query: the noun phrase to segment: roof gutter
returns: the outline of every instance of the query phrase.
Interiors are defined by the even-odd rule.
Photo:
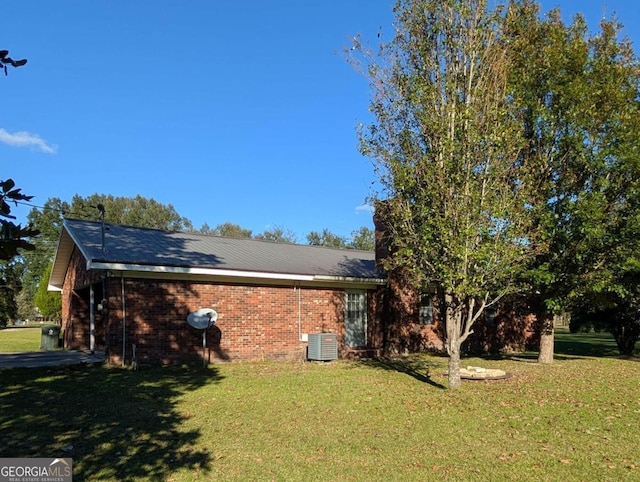
[[[96,269],[126,272],[170,273],[172,274],[189,275],[221,276],[228,277],[265,279],[299,281],[314,281],[315,276],[309,275],[248,271],[243,271],[207,268],[196,268],[161,266],[142,265],[122,263],[88,262],[87,269]]]
[[[350,277],[338,276],[320,275],[316,275],[312,277],[314,281],[336,282],[345,283],[354,283],[361,284],[365,283],[370,284],[377,284],[382,285],[386,284],[386,280],[382,278],[364,278]]]
[[[123,272],[154,273],[158,273],[180,275],[193,275],[251,279],[275,280],[279,280],[303,282],[316,282],[348,284],[367,284],[384,285],[387,281],[382,278],[365,278],[338,276],[322,275],[310,275],[287,273],[265,272],[191,267],[180,267],[149,265],[144,265],[124,263],[114,263],[95,261],[87,262],[87,269],[109,270]]]

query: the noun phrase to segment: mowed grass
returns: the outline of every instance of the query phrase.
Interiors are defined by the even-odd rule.
[[[464,359],[464,364],[504,369],[513,376],[503,381],[466,381],[458,391],[446,390],[446,357],[420,356],[391,361],[311,363],[307,362],[228,363],[199,367],[152,368],[139,371],[93,366],[46,369],[0,369],[0,457],[37,456],[73,456],[75,480],[160,480],[173,481],[218,480],[256,481],[323,480],[358,481],[382,480],[519,481],[640,481],[640,451],[637,444],[640,431],[640,364],[637,359],[589,355],[602,349],[599,335],[580,335],[577,345],[567,333],[558,333],[558,345],[566,344],[574,353],[558,353],[554,365],[537,366],[534,353],[500,359]],[[589,336],[597,342],[588,345]]]
[[[31,327],[10,328],[0,329],[0,353],[31,351],[39,351],[41,344],[41,326]]]

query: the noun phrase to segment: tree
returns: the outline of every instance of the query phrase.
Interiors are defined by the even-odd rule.
[[[9,260],[19,254],[19,249],[34,250],[35,246],[26,240],[40,233],[30,225],[25,227],[8,220],[16,219],[11,213],[11,209],[9,202],[16,204],[20,201],[29,201],[34,197],[22,194],[20,188],[15,188],[15,183],[11,178],[4,181],[0,181],[0,260]]]
[[[359,250],[368,251],[373,251],[375,248],[375,235],[374,231],[369,228],[363,226],[357,230],[351,233],[351,239],[348,244],[348,247]]]
[[[48,284],[53,264],[50,263],[41,277],[35,297],[35,303],[42,316],[58,320],[61,318],[62,307],[61,306],[61,296],[60,292],[52,292],[48,291]]]
[[[390,254],[385,261],[385,268],[405,270],[414,289],[424,292],[435,286],[441,320],[444,324],[444,342],[449,358],[449,388],[459,388],[461,345],[472,332],[472,326],[486,307],[517,287],[517,276],[522,266],[534,253],[538,235],[528,212],[536,167],[518,156],[523,144],[514,104],[507,93],[507,77],[509,69],[508,47],[501,34],[503,20],[499,10],[491,11],[484,0],[400,0],[396,6],[396,36],[374,56],[355,38],[349,59],[369,80],[372,91],[371,111],[376,121],[361,132],[360,143],[363,154],[373,158],[380,181],[384,188],[376,206],[376,214],[384,219],[385,235]]]
[[[70,217],[77,217],[89,219],[98,219],[100,214],[97,206],[103,205],[105,212],[105,221],[110,223],[165,230],[178,231],[186,231],[193,230],[192,223],[186,218],[179,215],[171,204],[162,204],[153,199],[140,196],[130,197],[115,197],[111,195],[102,195],[97,193],[85,198],[75,195],[71,201],[70,211],[66,214]]]
[[[352,231],[350,240],[343,236],[337,235],[331,232],[326,228],[320,233],[316,231],[311,232],[306,236],[308,245],[324,246],[336,248],[344,248],[361,250],[366,251],[371,251],[375,249],[374,236],[374,232],[369,228],[363,226],[357,230]]]
[[[0,262],[0,327],[4,327],[18,318],[18,308],[16,300],[21,287],[20,278],[22,264],[14,259],[9,261],[5,260]]]
[[[326,228],[320,233],[313,231],[306,236],[308,245],[331,247],[336,248],[344,248],[347,246],[347,242],[345,238],[341,236],[332,233]]]
[[[252,230],[243,228],[241,226],[230,222],[226,222],[216,226],[210,233],[215,235],[220,236],[235,238],[252,238]]]
[[[618,41],[621,25],[615,20],[603,20],[596,36],[589,36],[584,18],[577,16],[571,25],[564,25],[559,10],[553,10],[544,21],[540,19],[537,3],[515,1],[506,28],[511,47],[510,85],[521,106],[523,133],[527,143],[522,157],[538,158],[543,165],[540,187],[533,203],[536,222],[544,228],[547,245],[532,262],[526,279],[533,293],[539,293],[534,304],[541,324],[540,363],[551,363],[553,359],[553,318],[558,312],[574,308],[581,303],[615,298],[634,291],[623,280],[632,279],[623,265],[639,257],[634,236],[638,234],[637,223],[638,176],[637,133],[640,126],[638,119],[638,61],[628,40]],[[630,227],[632,232],[622,235]],[[598,296],[607,292],[610,296]]]
[[[295,243],[297,239],[296,235],[292,231],[285,228],[278,226],[266,230],[262,233],[255,236],[254,239],[268,241],[284,243]]]

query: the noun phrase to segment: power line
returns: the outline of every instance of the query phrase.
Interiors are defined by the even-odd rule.
[[[88,214],[70,211],[66,209],[52,207],[50,206],[41,206],[33,204],[28,202],[22,201],[15,201],[14,200],[15,204],[19,204],[31,207],[43,213],[44,210],[48,210],[56,212],[60,214],[64,217],[71,217],[85,219],[95,219],[97,216],[92,216]],[[89,207],[94,208],[100,210],[99,206],[90,205]]]

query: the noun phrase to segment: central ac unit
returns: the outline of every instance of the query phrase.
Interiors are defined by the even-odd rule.
[[[307,357],[309,360],[324,361],[336,360],[338,357],[338,352],[337,335],[332,333],[317,333],[317,334],[308,334],[308,350]]]

